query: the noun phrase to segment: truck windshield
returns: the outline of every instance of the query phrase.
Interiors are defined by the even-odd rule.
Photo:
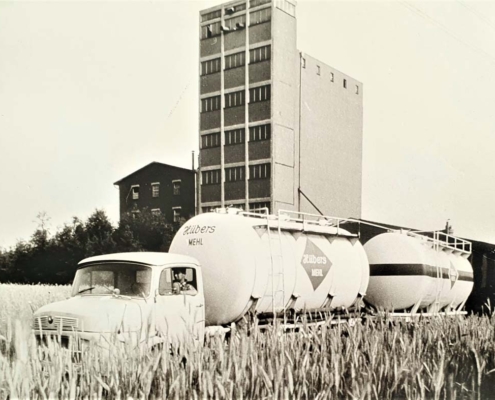
[[[146,266],[126,263],[102,263],[80,268],[76,273],[72,290],[72,297],[79,294],[86,295],[110,295],[118,293],[122,295],[138,297],[148,296],[150,292],[151,274],[151,268]],[[114,289],[120,290],[117,293]]]

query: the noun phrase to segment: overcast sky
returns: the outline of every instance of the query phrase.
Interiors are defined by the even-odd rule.
[[[198,11],[222,1],[186,1],[174,2],[0,2],[0,217],[0,247],[8,248],[21,239],[28,240],[36,227],[36,215],[44,210],[48,215],[52,233],[74,216],[86,219],[97,207],[105,210],[115,224],[118,220],[118,190],[112,183],[150,162],[157,161],[190,168],[192,151],[198,148]],[[298,49],[354,77],[364,83],[364,139],[363,218],[424,229],[442,229],[449,217],[457,235],[495,243],[495,2],[452,1],[432,2],[395,1],[371,2],[298,1]]]

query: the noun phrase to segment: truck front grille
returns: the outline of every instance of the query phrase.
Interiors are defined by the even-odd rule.
[[[36,331],[74,331],[79,329],[78,322],[76,318],[52,316],[41,316],[39,317],[35,317],[33,321],[32,329]]]

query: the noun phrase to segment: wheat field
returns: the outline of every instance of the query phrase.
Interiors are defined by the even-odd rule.
[[[43,286],[0,285],[0,399],[190,399],[465,399],[495,399],[495,317],[478,317],[421,319],[411,323],[396,323],[380,320],[367,320],[354,326],[304,328],[299,332],[282,334],[276,329],[244,331],[236,331],[229,340],[217,337],[210,339],[200,348],[183,348],[180,354],[172,354],[167,350],[142,351],[115,344],[107,354],[90,347],[82,359],[75,359],[69,351],[52,342],[43,347],[37,346],[30,330],[32,310],[42,305],[69,296],[69,287]]]

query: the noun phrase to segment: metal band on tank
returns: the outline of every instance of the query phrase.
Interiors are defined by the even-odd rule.
[[[437,277],[437,267],[424,264],[370,264],[370,276],[422,276]],[[457,280],[464,281],[473,282],[473,273],[468,271],[463,271],[457,270],[458,276]],[[450,279],[449,268],[440,268],[443,279]]]
[[[458,273],[459,275],[458,280],[464,281],[473,282],[473,272],[463,271],[459,271],[458,269]]]

